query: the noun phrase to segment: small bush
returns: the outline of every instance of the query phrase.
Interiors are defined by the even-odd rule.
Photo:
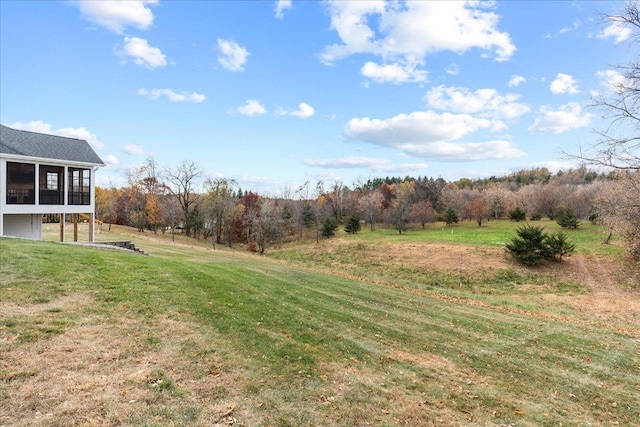
[[[517,221],[515,222],[524,221],[526,218],[526,211],[519,207],[516,207],[509,212],[508,215],[511,221]]]
[[[246,248],[248,252],[250,252],[255,253],[259,251],[258,245],[255,240],[249,240]]]
[[[537,221],[541,220],[542,216],[541,215],[536,213],[537,214],[534,214],[529,218],[533,221]]]

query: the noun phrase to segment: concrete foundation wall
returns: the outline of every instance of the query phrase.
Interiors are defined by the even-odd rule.
[[[38,214],[33,215],[25,214],[3,214],[3,224],[2,235],[11,236],[39,240],[41,239],[42,229],[42,215]]]

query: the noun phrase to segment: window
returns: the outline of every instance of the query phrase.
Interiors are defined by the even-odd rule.
[[[7,187],[6,204],[35,204],[35,164],[20,163],[12,162],[7,162],[6,189]]]
[[[69,198],[68,203],[71,205],[90,205],[90,189],[91,181],[90,183],[91,171],[88,169],[83,169],[69,168],[70,183],[69,192]]]
[[[59,175],[57,173],[51,172],[46,172],[46,189],[49,190],[58,190],[58,179]]]
[[[64,204],[64,183],[63,179],[64,173],[64,168],[59,166],[40,165],[39,170],[39,204],[44,205],[60,205]]]

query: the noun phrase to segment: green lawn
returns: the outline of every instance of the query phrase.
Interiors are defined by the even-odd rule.
[[[427,224],[424,230],[420,228],[412,229],[400,235],[395,229],[377,229],[372,232],[366,226],[358,235],[363,238],[375,241],[382,236],[403,242],[424,241],[469,244],[494,247],[502,247],[514,237],[516,228],[526,224],[543,227],[546,232],[555,233],[563,229],[555,221],[545,220],[516,222],[500,220],[484,222],[482,227],[478,227],[477,223],[473,221],[465,221],[449,226],[443,223]],[[599,244],[605,236],[605,228],[583,221],[578,229],[572,230],[563,230],[576,245],[576,251],[603,254],[619,254],[622,253],[615,235],[611,245],[603,245]]]
[[[0,370],[0,425],[46,425],[77,424],[126,425],[212,425],[302,426],[407,425],[640,425],[640,359],[637,324],[628,324],[626,329],[605,321],[519,310],[471,298],[463,298],[431,287],[409,286],[392,278],[385,282],[348,277],[338,264],[333,274],[284,261],[240,253],[145,240],[150,257],[120,251],[0,238],[0,349],[3,355]],[[94,345],[115,357],[97,356],[73,367],[97,381],[92,394],[83,395],[93,382],[66,385],[65,393],[55,393],[49,369],[58,369],[59,380],[72,376],[63,362],[42,367],[26,365],[25,354],[36,358],[53,349],[78,348],[64,337],[79,337],[84,330],[98,330]],[[496,246],[507,237],[511,223],[491,223],[479,230],[463,225],[444,230],[434,227],[400,236],[388,230],[362,233],[358,238],[374,243],[382,238],[408,242],[421,238],[450,243],[458,240]],[[110,365],[112,396],[99,383],[101,362]],[[75,397],[96,401],[89,409],[72,410]],[[586,228],[579,233],[598,235],[597,231]],[[575,234],[577,245],[585,238]],[[551,292],[546,286],[538,294]]]

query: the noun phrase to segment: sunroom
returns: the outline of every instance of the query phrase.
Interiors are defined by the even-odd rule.
[[[42,217],[56,215],[60,218],[60,240],[65,241],[65,218],[71,219],[74,225],[74,240],[77,240],[77,225],[81,216],[89,222],[89,241],[94,241],[95,199],[95,171],[104,164],[87,142],[83,140],[18,130],[0,125],[0,235],[38,239],[42,238]]]

